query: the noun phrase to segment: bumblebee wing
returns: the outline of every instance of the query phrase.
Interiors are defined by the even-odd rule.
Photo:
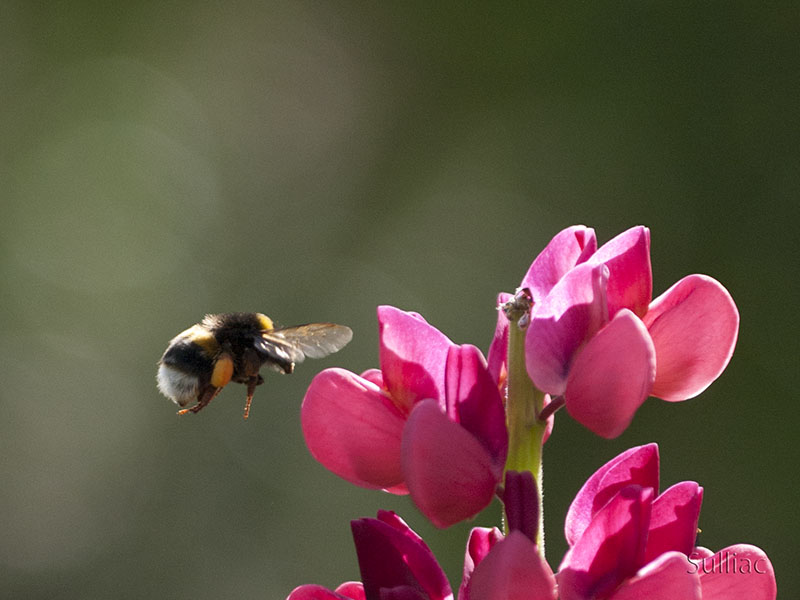
[[[352,338],[352,330],[348,327],[331,323],[312,323],[288,328],[266,331],[262,333],[263,342],[271,343],[277,346],[290,357],[293,362],[298,363],[303,361],[305,357],[314,358],[321,358],[337,351],[344,347]]]
[[[264,334],[254,340],[254,346],[259,353],[265,358],[280,366],[281,370],[285,372],[291,372],[292,364],[303,360],[303,355],[290,344],[284,340]]]

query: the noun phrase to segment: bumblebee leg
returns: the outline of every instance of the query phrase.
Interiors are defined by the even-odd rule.
[[[177,414],[182,415],[186,414],[190,412],[197,413],[210,403],[223,388],[220,387],[209,386],[203,393],[198,400],[196,405],[180,410]]]
[[[245,420],[248,419],[252,400],[256,386],[263,383],[263,378],[259,375],[257,376],[252,376],[248,379],[247,386],[247,397],[243,417]]]

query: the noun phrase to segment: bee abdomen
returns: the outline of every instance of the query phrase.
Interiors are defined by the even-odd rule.
[[[199,390],[199,379],[197,375],[180,371],[169,365],[161,362],[157,374],[157,385],[160,392],[167,397],[180,406],[183,407],[196,400]]]
[[[182,407],[196,400],[201,386],[201,379],[207,379],[208,375],[213,367],[213,359],[200,344],[188,336],[174,340],[165,352],[160,361],[157,376],[157,384],[161,393]]]

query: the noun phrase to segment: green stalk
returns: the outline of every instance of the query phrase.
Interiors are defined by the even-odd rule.
[[[544,394],[535,387],[527,374],[524,349],[526,330],[520,328],[517,321],[510,321],[509,328],[508,368],[506,414],[509,437],[509,448],[505,470],[529,471],[534,475],[537,486],[539,513],[536,542],[540,553],[544,559],[543,493],[542,478],[542,451],[543,437],[546,427],[546,422],[538,422],[537,416],[543,408]]]

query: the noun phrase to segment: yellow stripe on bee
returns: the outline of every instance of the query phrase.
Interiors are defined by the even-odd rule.
[[[223,387],[229,383],[233,374],[234,366],[233,360],[229,354],[222,354],[215,363],[211,377],[210,382],[212,386],[219,388]]]
[[[274,325],[272,320],[267,316],[261,313],[256,313],[256,315],[262,330],[269,331],[274,330]]]
[[[197,324],[183,332],[180,336],[188,337],[191,341],[203,348],[208,355],[213,356],[219,349],[219,344],[213,334],[207,329],[201,325]]]

